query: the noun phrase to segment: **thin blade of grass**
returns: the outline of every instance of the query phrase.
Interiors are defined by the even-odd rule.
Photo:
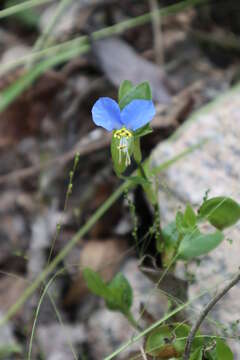
[[[61,0],[52,18],[46,28],[41,35],[37,40],[33,48],[33,52],[38,51],[45,47],[48,42],[50,34],[54,29],[58,21],[62,18],[63,14],[67,9],[67,8],[71,3],[74,0]],[[32,62],[32,61],[31,61],[26,65],[31,68]]]
[[[66,61],[73,57],[77,56],[77,55],[86,53],[89,49],[89,45],[85,45],[80,48],[76,48],[62,54],[57,55],[51,58],[40,63],[20,77],[16,82],[11,85],[4,91],[0,95],[0,112],[6,109],[17,97],[21,95],[23,91],[30,87],[34,81],[38,79],[43,73],[49,69]]]
[[[52,1],[54,0],[29,0],[16,5],[12,6],[0,11],[0,19],[2,19],[12,15],[14,15],[25,10],[27,10],[33,7],[39,6],[45,3],[47,3]]]

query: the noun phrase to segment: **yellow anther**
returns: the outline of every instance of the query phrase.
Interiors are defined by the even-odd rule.
[[[116,148],[118,148],[118,150],[122,150],[128,147],[126,146],[128,145],[120,145]]]
[[[131,131],[130,131],[125,128],[122,128],[118,130],[114,133],[114,138],[122,139],[120,138],[124,137],[127,138],[127,139],[131,137],[132,137],[132,135]]]

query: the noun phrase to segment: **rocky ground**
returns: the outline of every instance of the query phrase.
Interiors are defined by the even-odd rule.
[[[111,194],[120,184],[112,169],[109,148],[111,136],[93,125],[91,117],[91,106],[101,96],[117,97],[117,88],[124,78],[136,83],[147,80],[151,84],[157,114],[153,122],[153,134],[144,138],[142,143],[144,159],[152,153],[153,163],[158,165],[189,146],[207,138],[203,146],[172,166],[159,176],[159,200],[163,222],[171,220],[178,208],[189,202],[197,209],[207,189],[211,195],[228,195],[240,200],[238,167],[240,152],[239,138],[240,134],[239,116],[240,88],[228,91],[239,79],[239,27],[234,15],[238,7],[237,1],[231,0],[231,7],[222,6],[219,13],[211,6],[198,7],[162,19],[162,29],[157,31],[152,22],[125,31],[97,42],[90,38],[90,49],[86,55],[76,57],[44,73],[0,113],[0,318],[4,315],[47,264],[69,241],[90,216]],[[119,270],[123,271],[134,289],[134,313],[137,318],[142,304],[148,305],[149,314],[144,315],[145,324],[160,318],[169,307],[168,296],[154,287],[154,283],[139,270],[142,260],[131,235],[132,221],[126,199],[121,198],[100,220],[65,258],[61,265],[66,269],[65,273],[56,277],[41,305],[37,320],[31,359],[42,360],[102,359],[135,333],[120,314],[107,311],[103,302],[88,292],[82,277],[82,268],[89,266],[100,271],[107,282]],[[162,284],[163,290],[178,298],[176,288],[181,284],[180,300],[186,300],[187,290],[190,299],[204,289],[208,294],[195,303],[193,309],[188,315],[191,319],[219,285],[235,272],[239,265],[238,225],[226,231],[226,240],[219,248],[203,258],[200,263],[192,262],[186,271],[182,263],[177,267],[175,277],[171,274]],[[29,55],[36,41],[44,32],[56,9],[56,3],[51,2],[36,8],[31,16],[31,26],[21,17],[5,18],[0,25],[0,110],[9,89],[25,72],[22,61],[17,68],[14,63]],[[68,8],[51,33],[50,44],[58,44],[146,13],[149,9],[149,2],[126,2],[119,4],[114,1],[76,1]],[[41,287],[6,325],[0,328],[0,360],[27,359],[35,312],[42,292]],[[224,330],[227,337],[234,337],[231,343],[236,354],[240,352],[238,340],[239,287],[235,287],[216,307],[205,326],[213,332]],[[151,209],[146,205],[143,194],[138,189],[128,195],[135,201],[139,223],[139,238],[143,237],[152,219]],[[77,150],[81,154],[74,175],[73,192],[66,203],[66,194],[69,183],[69,176]],[[129,359],[129,352],[140,351],[138,343],[121,355],[121,359]],[[150,245],[144,255],[154,254],[154,245]],[[172,1],[161,1],[161,6],[167,6]],[[185,276],[192,281],[187,288]],[[61,226],[60,234],[56,235],[59,222]],[[226,20],[231,16],[232,22]]]

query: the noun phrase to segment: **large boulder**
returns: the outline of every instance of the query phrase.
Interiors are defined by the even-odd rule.
[[[190,146],[198,143],[203,140],[208,139],[204,145],[170,167],[159,176],[159,202],[161,210],[161,216],[163,224],[173,220],[178,208],[184,208],[187,203],[191,203],[196,210],[208,189],[210,197],[222,195],[232,197],[239,202],[240,198],[240,88],[239,85],[191,116],[170,140],[160,144],[154,151],[152,155],[153,167],[181,152]],[[240,222],[234,226],[225,230],[225,241],[216,249],[202,258],[200,264],[194,261],[189,264],[188,269],[193,276],[195,281],[189,287],[189,297],[192,298],[203,291],[207,291],[206,295],[193,304],[195,311],[191,312],[191,319],[198,314],[199,310],[213,295],[217,289],[231,277],[239,269],[240,239]],[[237,321],[240,317],[240,284],[235,286],[215,307],[205,325],[205,329],[218,333],[224,329],[226,336],[236,336],[239,330]],[[235,340],[230,342],[236,354],[240,354],[240,348],[239,341]],[[179,277],[183,267],[180,263],[176,270]]]

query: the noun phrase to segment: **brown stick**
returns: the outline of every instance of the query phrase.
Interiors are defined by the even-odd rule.
[[[234,286],[240,281],[240,269],[238,272],[232,280],[210,301],[202,311],[194,325],[193,325],[189,334],[186,341],[186,344],[183,356],[183,360],[189,360],[192,344],[193,341],[197,331],[204,320],[210,311],[221,298]]]

